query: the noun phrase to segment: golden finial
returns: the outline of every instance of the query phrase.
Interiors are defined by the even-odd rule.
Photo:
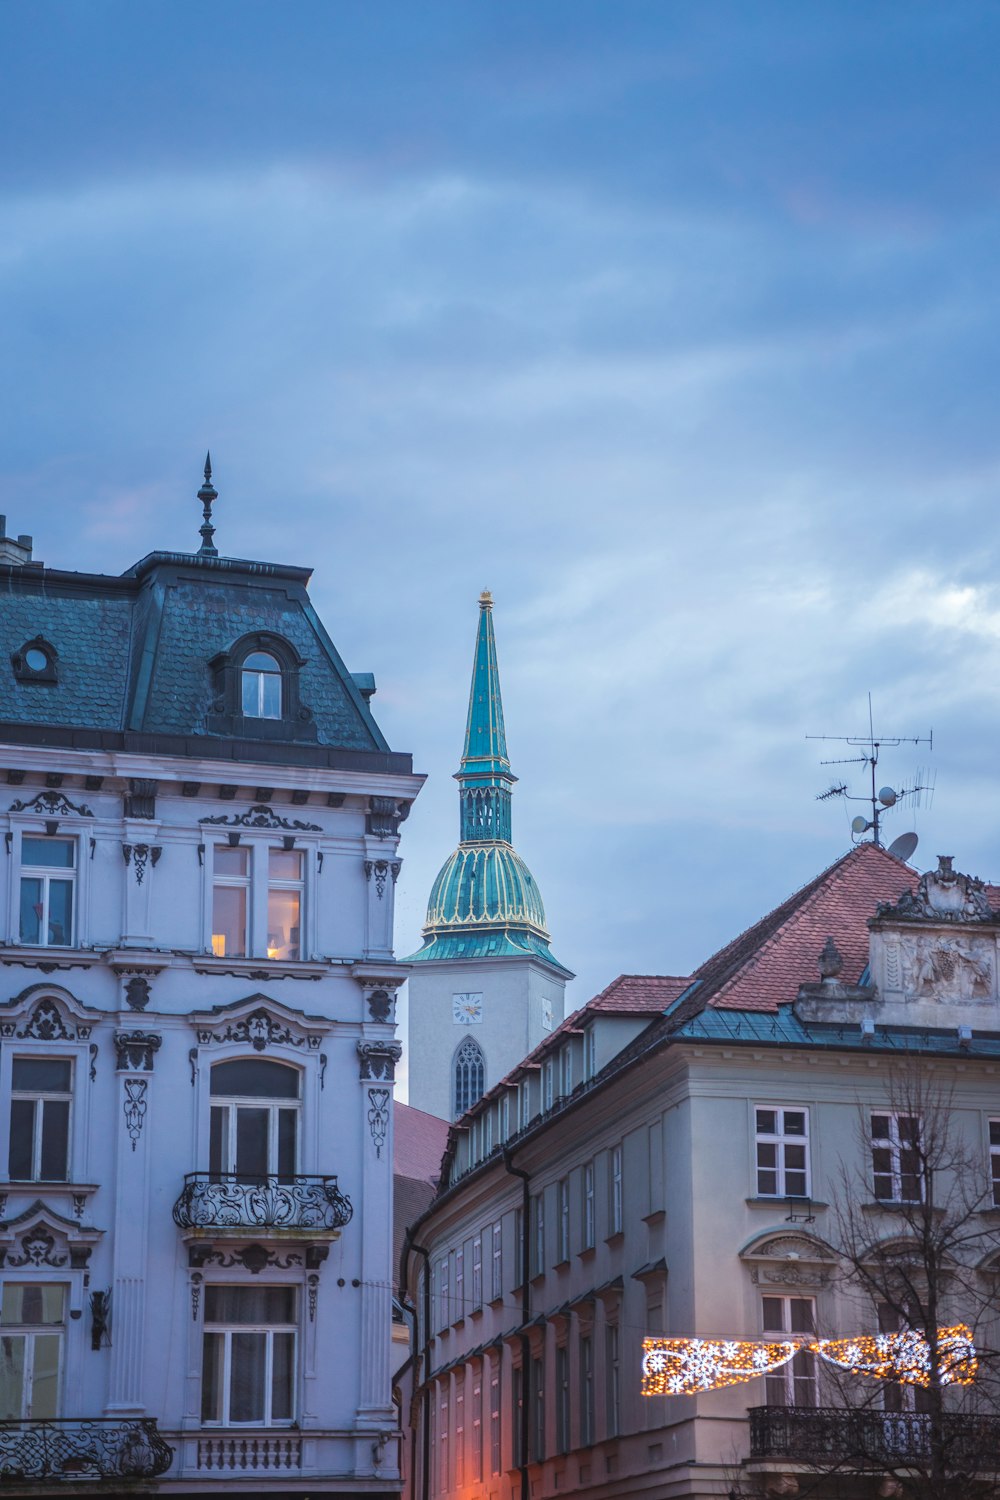
[[[492,609],[493,603],[493,597],[490,589],[484,589],[481,593],[479,601],[481,609]]]

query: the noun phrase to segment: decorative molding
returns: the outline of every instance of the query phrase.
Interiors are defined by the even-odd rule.
[[[17,1031],[15,1021],[0,1023],[0,1033],[3,1037],[44,1041],[73,1041],[90,1039],[92,1025],[77,1026],[75,1029],[67,1025],[59,1008],[51,998],[45,998],[36,1004],[29,1020]]]
[[[255,1051],[262,1052],[270,1045],[308,1046],[309,1050],[317,1050],[321,1040],[320,1036],[313,1034],[296,1036],[287,1025],[281,1025],[262,1007],[251,1012],[241,1020],[229,1024],[224,1032],[217,1032],[203,1027],[197,1031],[199,1045],[230,1042],[249,1043]]]
[[[90,818],[94,816],[92,810],[84,804],[74,804],[61,792],[49,789],[41,791],[31,800],[16,800],[10,805],[9,812],[18,812],[33,811],[52,817],[75,815]]]
[[[374,876],[376,895],[379,900],[383,900],[388,877],[391,873],[394,886],[401,869],[401,862],[397,861],[377,860],[365,860],[364,867],[366,880],[370,882]]]
[[[320,1067],[319,1079],[321,1092],[325,1089],[325,1076],[328,1064],[328,1055],[322,1052],[319,1057]]]
[[[155,868],[162,854],[162,846],[152,846],[142,843],[133,845],[122,843],[122,853],[126,866],[134,860],[136,884],[141,885],[144,878],[147,862]]]
[[[260,829],[280,829],[303,832],[323,832],[321,826],[296,819],[281,818],[269,805],[255,804],[242,814],[203,816],[198,822],[203,825],[219,825]]]
[[[125,983],[124,992],[126,1001],[130,1009],[141,1012],[145,1009],[149,1001],[151,990],[151,983],[144,975],[135,974]]]
[[[379,1023],[387,1023],[393,1021],[394,1013],[395,993],[390,993],[384,986],[370,987],[365,986],[364,997],[372,1021]]]
[[[129,778],[129,792],[124,796],[123,804],[125,818],[146,819],[154,819],[156,815],[155,806],[159,783],[156,779],[136,778]]]
[[[110,1346],[110,1326],[111,1294],[109,1290],[91,1292],[90,1299],[91,1321],[91,1348],[95,1353],[105,1346]]]
[[[387,1135],[389,1119],[389,1107],[391,1090],[387,1088],[370,1088],[368,1092],[369,1106],[367,1117],[373,1143],[375,1147],[377,1157],[381,1158]]]
[[[381,838],[395,837],[398,833],[400,824],[408,817],[410,804],[406,801],[401,802],[394,798],[381,796],[372,796],[369,800],[369,808],[366,818],[366,832],[371,836]]]
[[[913,922],[941,922],[965,924],[1000,923],[1000,913],[992,909],[983,880],[953,870],[953,856],[939,856],[938,870],[925,872],[919,879],[916,892],[905,891],[897,903],[881,902],[877,905],[875,922],[882,920]]]
[[[381,1041],[369,1042],[360,1040],[357,1044],[357,1050],[361,1064],[359,1077],[362,1081],[379,1080],[394,1082],[394,1069],[402,1054],[402,1046],[397,1042]]]
[[[153,1072],[155,1052],[162,1046],[162,1037],[156,1033],[136,1032],[115,1032],[114,1039],[117,1055],[116,1067],[118,1071]]]
[[[144,1079],[125,1078],[124,1083],[124,1099],[123,1108],[126,1127],[131,1142],[133,1153],[136,1149],[147,1111],[147,1100],[148,1082]]]
[[[315,1321],[318,1299],[318,1292],[320,1279],[318,1274],[314,1272],[307,1276],[308,1311],[310,1324]]]
[[[97,1073],[96,1063],[99,1050],[97,1043],[91,1043],[89,1047],[89,1057],[90,1061],[89,1070],[89,1076],[92,1083],[96,1081]]]
[[[197,1264],[201,1266],[214,1263],[225,1269],[239,1266],[257,1276],[265,1268],[289,1269],[294,1266],[303,1266],[303,1255],[294,1251],[283,1258],[259,1244],[252,1243],[229,1254],[205,1246],[192,1246],[189,1252],[189,1260],[197,1255]]]
[[[827,1273],[814,1268],[789,1265],[775,1268],[752,1266],[750,1274],[753,1284],[765,1283],[775,1285],[786,1285],[824,1288],[829,1282],[830,1278]]]
[[[193,1271],[190,1278],[191,1284],[191,1294],[192,1320],[197,1321],[203,1278],[202,1274],[197,1271]]]
[[[6,1264],[13,1267],[33,1266],[38,1267],[45,1265],[53,1267],[65,1266],[69,1258],[67,1254],[57,1255],[53,1254],[56,1244],[55,1237],[39,1225],[21,1236],[20,1242],[22,1250],[22,1255],[7,1255]]]

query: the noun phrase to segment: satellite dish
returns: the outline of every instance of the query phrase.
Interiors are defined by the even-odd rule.
[[[897,800],[897,794],[891,786],[887,786],[880,789],[878,793],[878,801],[887,807],[893,806]]]
[[[899,836],[889,847],[887,852],[899,860],[906,862],[911,858],[918,844],[918,835],[914,832],[908,832]]]
[[[853,819],[851,824],[852,832],[856,835],[863,834],[870,826],[869,822],[863,816],[859,815]]]

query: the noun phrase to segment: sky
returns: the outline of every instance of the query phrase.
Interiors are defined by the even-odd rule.
[[[409,750],[428,781],[403,830],[397,952],[415,949],[432,878],[458,839],[456,788],[480,589],[492,589],[514,791],[514,841],[543,890],[555,956],[578,974],[569,1001],[578,1006],[620,972],[684,973],[849,848],[855,804],[815,799],[842,770],[860,794],[859,768],[819,764],[842,750],[806,738],[865,731],[871,692],[877,730],[935,740],[884,752],[878,781],[910,786],[921,767],[937,780],[932,806],[895,811],[885,831],[917,830],[919,868],[950,852],[959,868],[1000,880],[1000,587],[998,581],[1000,306],[1000,11],[995,4],[601,0],[408,1],[8,0],[0,8],[0,509],[49,565],[117,573],[152,549],[195,550],[201,463],[212,448],[221,552],[315,566],[312,595],[349,668],[376,673],[375,713],[393,749]]]

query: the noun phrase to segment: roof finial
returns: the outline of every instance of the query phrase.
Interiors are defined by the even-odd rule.
[[[199,531],[203,541],[197,555],[218,556],[218,552],[213,543],[215,529],[211,522],[212,504],[218,497],[217,492],[212,484],[212,469],[210,452],[207,452],[204,470],[204,482],[197,494],[197,498],[203,502],[203,523]]]
[[[493,605],[493,597],[490,589],[484,589],[481,593],[479,601],[481,610],[492,609]]]

